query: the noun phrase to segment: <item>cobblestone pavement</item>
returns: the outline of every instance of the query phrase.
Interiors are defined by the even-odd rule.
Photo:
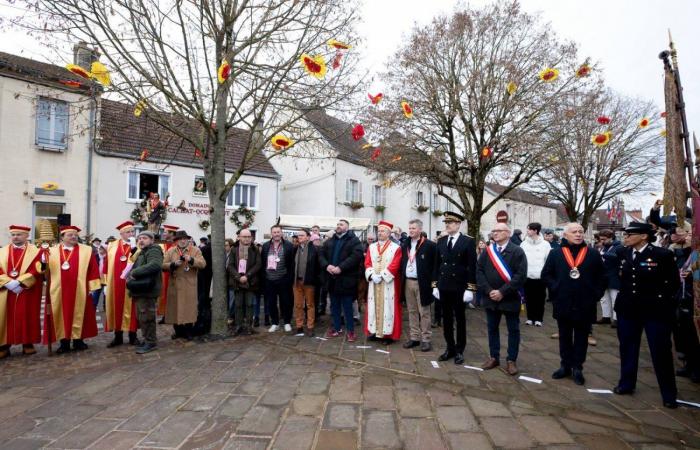
[[[387,346],[373,342],[348,342],[262,332],[256,336],[204,343],[170,341],[170,327],[159,326],[160,350],[144,356],[135,355],[130,346],[107,350],[108,334],[91,340],[91,348],[85,352],[48,358],[44,348],[33,357],[15,356],[0,362],[0,447],[7,449],[62,448],[120,449],[124,448],[329,449],[380,448],[433,449],[530,448],[700,448],[700,409],[686,407],[675,410],[663,409],[647,351],[642,354],[638,389],[634,396],[589,393],[586,388],[611,389],[617,378],[619,361],[614,331],[607,326],[594,327],[599,346],[590,348],[584,372],[587,380],[585,388],[577,386],[569,379],[553,381],[549,374],[558,367],[558,343],[549,337],[554,330],[552,320],[543,328],[523,327],[519,366],[523,375],[543,381],[539,384],[508,376],[499,369],[484,372],[444,363],[432,366],[443,346],[440,328],[435,330],[435,350],[427,353],[402,349],[400,343]],[[483,310],[468,311],[467,365],[480,366],[488,352]],[[680,399],[700,403],[700,386],[679,377]],[[326,331],[326,317],[317,330]],[[505,323],[501,333],[505,344]]]

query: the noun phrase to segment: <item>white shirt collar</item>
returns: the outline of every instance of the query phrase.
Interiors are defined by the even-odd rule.
[[[647,248],[649,244],[645,244],[641,249],[637,250],[633,250],[633,251],[637,251],[637,252],[641,253]]]
[[[21,249],[25,248],[26,244],[19,246],[15,244],[12,244],[13,247],[17,249]]]
[[[448,232],[448,236],[451,238],[458,238],[462,232],[458,231],[454,234],[449,234]]]
[[[75,247],[74,246],[70,246],[65,244],[62,244],[63,248],[67,250],[71,250]]]

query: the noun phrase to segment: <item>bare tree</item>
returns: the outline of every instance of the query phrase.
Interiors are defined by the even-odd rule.
[[[216,0],[18,0],[30,13],[14,22],[46,38],[46,33],[55,37],[54,43],[61,43],[66,35],[72,42],[85,41],[96,46],[111,73],[112,83],[106,94],[132,104],[151,120],[178,136],[201,154],[209,199],[213,253],[214,293],[212,309],[212,334],[224,335],[226,331],[226,285],[223,254],[226,197],[241,175],[259,164],[261,153],[268,158],[286,150],[285,144],[273,151],[265,151],[272,137],[280,134],[291,141],[312,140],[313,133],[307,127],[295,105],[300,103],[325,108],[352,94],[356,86],[351,80],[355,62],[346,56],[340,65],[326,65],[337,51],[328,41],[352,41],[357,6],[354,1],[326,0]],[[241,164],[230,179],[225,178],[224,155],[229,140],[238,128],[248,132]],[[305,65],[314,73],[307,73]]]
[[[663,172],[662,130],[664,121],[651,103],[624,97],[607,90],[595,89],[586,92],[577,92],[561,102],[558,122],[551,125],[558,131],[546,157],[547,167],[536,176],[533,184],[541,194],[561,202],[570,221],[579,221],[586,229],[596,209],[603,207],[606,203],[625,194],[654,191],[658,186],[653,181],[660,179]]]
[[[559,41],[550,28],[537,17],[522,12],[517,1],[493,3],[483,9],[459,8],[450,16],[436,18],[430,25],[414,29],[404,46],[395,55],[382,79],[387,82],[386,97],[362,119],[383,143],[382,148],[387,150],[387,158],[377,158],[374,165],[380,170],[402,173],[395,181],[423,181],[437,186],[439,192],[457,210],[467,216],[469,233],[478,235],[481,218],[499,199],[530,180],[542,166],[542,156],[550,144],[551,135],[547,131],[555,113],[555,106],[568,92],[584,83],[592,68],[577,59],[575,45]],[[484,188],[488,181],[507,186],[491,202],[485,203]],[[406,100],[413,109],[413,118],[406,118],[398,103]]]

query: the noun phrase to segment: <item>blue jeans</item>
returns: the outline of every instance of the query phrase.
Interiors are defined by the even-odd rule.
[[[228,290],[227,305],[228,303],[228,315],[229,319],[234,317],[234,313],[235,307],[234,309],[235,302],[234,304],[235,298],[234,289],[230,288]]]
[[[100,297],[103,293],[104,287],[100,287],[100,288],[92,292],[92,294],[91,294],[94,307],[97,309],[99,303]]]
[[[331,312],[334,331],[340,331],[342,327],[341,324],[341,307],[345,322],[347,332],[354,332],[353,306],[354,296],[350,295],[340,295],[330,294],[331,304]]]
[[[486,313],[490,354],[490,356],[500,362],[500,334],[499,327],[502,315],[505,315],[508,332],[508,338],[507,361],[517,362],[520,340],[519,317],[519,312],[509,312],[490,309],[486,309]]]
[[[254,299],[254,304],[253,308],[254,314],[254,319],[259,319],[260,314],[261,300],[261,295],[258,293],[256,293]]]

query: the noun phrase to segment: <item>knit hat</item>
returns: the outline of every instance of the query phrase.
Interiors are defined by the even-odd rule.
[[[142,230],[138,235],[138,237],[142,236],[146,236],[150,238],[151,239],[155,239],[155,237],[154,233],[148,230]]]

